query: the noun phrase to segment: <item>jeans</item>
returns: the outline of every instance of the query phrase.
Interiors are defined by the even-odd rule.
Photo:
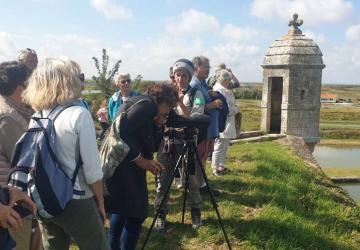
[[[118,214],[111,214],[111,221],[109,233],[109,243],[112,250],[131,250],[135,249],[137,242],[139,238],[142,224],[145,219],[135,218],[126,218]]]
[[[214,150],[212,156],[212,166],[213,170],[217,170],[219,166],[223,166],[224,168],[224,163],[226,158],[226,154],[230,143],[231,138],[216,138],[215,141],[214,146]]]

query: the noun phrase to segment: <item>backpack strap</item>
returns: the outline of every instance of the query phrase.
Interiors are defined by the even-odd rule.
[[[79,158],[76,165],[73,176],[71,180],[72,182],[73,187],[74,185],[80,168],[83,164],[82,157],[81,159],[81,154],[79,154]],[[85,195],[85,191],[83,190],[81,190],[73,189],[73,193],[80,196]]]
[[[53,123],[61,113],[61,112],[70,107],[75,106],[80,106],[84,107],[84,105],[82,103],[78,102],[72,102],[72,103],[59,107],[55,107],[55,108],[51,110],[47,118],[52,120]],[[75,170],[74,171],[73,176],[71,179],[73,186],[74,186],[79,170],[83,163],[81,156],[81,154],[79,154],[79,158],[76,164]],[[73,191],[75,195],[85,195],[85,191],[82,190],[78,190],[74,189]]]
[[[198,89],[195,87],[189,87],[191,88],[187,90],[187,93],[189,93],[189,98],[191,106],[195,105],[194,104],[194,98],[196,93]]]
[[[78,105],[74,102],[71,103],[63,106],[58,106],[52,109],[48,115],[47,118],[51,119],[54,122],[60,114],[61,113],[66,109],[73,106],[81,106],[79,103]]]

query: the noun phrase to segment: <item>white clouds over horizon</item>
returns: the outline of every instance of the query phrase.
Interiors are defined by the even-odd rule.
[[[319,26],[325,23],[346,23],[350,21],[354,18],[354,9],[352,3],[347,0],[316,0],[318,1],[310,0],[253,0],[250,7],[252,15],[260,19],[267,20],[288,20],[294,12],[298,13],[300,18],[304,20],[304,23],[309,26]]]
[[[360,42],[360,24],[356,24],[356,25],[349,26],[346,31],[346,38],[351,42]]]
[[[110,0],[91,0],[90,2],[95,9],[104,15],[107,19],[112,20],[126,20],[132,18],[132,11],[128,8],[120,4]]]
[[[310,38],[321,47],[321,45],[325,43],[326,41],[325,35],[322,33],[319,34],[314,32],[310,30],[305,30],[304,29],[303,34],[306,36]]]
[[[249,27],[239,27],[232,24],[226,24],[223,28],[221,34],[226,38],[239,41],[249,41],[254,39],[259,35],[259,31],[257,29]]]
[[[15,57],[14,59],[14,54],[18,53],[17,52],[14,42],[13,35],[9,33],[5,32],[0,32],[0,56],[1,60],[14,60],[17,58]]]
[[[168,33],[179,36],[188,35],[199,35],[203,33],[217,31],[220,27],[218,20],[213,16],[207,14],[194,9],[191,9],[184,11],[178,16],[169,18],[165,28]]]
[[[287,21],[295,9],[305,22],[304,34],[318,43],[324,55],[325,68],[323,76],[324,82],[359,82],[356,77],[360,67],[360,19],[353,19],[355,10],[359,11],[356,0],[321,0],[317,1],[303,0],[251,0],[240,4],[234,1],[231,6],[221,4],[213,6],[206,6],[187,0],[167,0],[166,4],[151,3],[162,15],[149,11],[148,6],[137,7],[133,2],[122,0],[90,0],[84,10],[85,15],[90,13],[94,16],[94,8],[99,12],[100,20],[96,18],[89,20],[85,18],[73,20],[70,14],[66,15],[73,26],[69,27],[65,25],[48,28],[40,22],[34,23],[34,29],[17,29],[21,24],[16,23],[0,33],[0,61],[16,59],[17,53],[20,49],[28,47],[35,49],[38,53],[40,61],[46,57],[68,56],[78,62],[89,79],[96,71],[92,57],[101,57],[102,48],[106,48],[110,57],[110,66],[117,60],[121,59],[120,72],[129,72],[133,76],[141,73],[146,80],[163,80],[167,78],[169,68],[178,58],[187,58],[191,60],[194,56],[200,55],[209,56],[211,67],[223,61],[238,75],[241,81],[262,81],[261,65],[267,49],[279,36],[285,34]],[[57,5],[65,9],[71,7],[67,1],[59,0],[33,0],[42,2],[55,1]],[[234,17],[235,5],[252,11]],[[124,20],[133,17],[126,24],[112,20]],[[42,4],[41,8],[48,9],[47,4]],[[79,13],[73,13],[77,18]]]

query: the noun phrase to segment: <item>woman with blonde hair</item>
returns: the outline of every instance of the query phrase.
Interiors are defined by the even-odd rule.
[[[44,249],[68,249],[71,236],[81,249],[108,249],[102,221],[106,218],[104,210],[102,173],[96,141],[94,124],[90,112],[77,101],[81,94],[80,75],[80,68],[77,63],[67,58],[48,58],[43,61],[34,71],[30,79],[29,84],[23,95],[25,102],[32,106],[34,110],[41,112],[44,117],[48,116],[51,111],[62,108],[66,105],[73,103],[73,105],[63,110],[54,122],[56,136],[55,153],[62,169],[69,176],[73,176],[78,160],[81,156],[82,162],[73,189],[80,192],[74,192],[73,198],[67,205],[62,213],[50,219],[40,218],[42,227]]]

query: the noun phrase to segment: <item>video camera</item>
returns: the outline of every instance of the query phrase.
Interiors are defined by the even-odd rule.
[[[26,217],[31,214],[31,211],[25,207],[20,204],[16,204],[11,207],[20,215],[21,219],[22,218]],[[4,204],[5,205],[9,205],[9,199],[10,201],[9,193],[9,189],[5,187],[0,189],[0,203]]]
[[[167,124],[168,128],[163,133],[164,138],[164,142],[163,153],[171,153],[173,146],[175,140],[179,140],[184,142],[184,145],[190,143],[194,145],[201,140],[206,137],[207,129],[210,123],[210,117],[207,115],[201,115],[195,116],[188,118],[180,116],[174,112],[169,114],[169,118]],[[185,160],[186,158],[186,170],[189,174],[194,175],[195,173],[195,153],[196,147],[187,147],[186,155]]]
[[[193,139],[194,136],[199,133],[204,133],[206,137],[207,128],[210,124],[210,116],[203,114],[205,115],[199,115],[188,117],[188,118],[178,115],[173,111],[171,111],[167,122],[167,126],[173,128],[182,128],[182,130],[184,134],[185,139]]]

